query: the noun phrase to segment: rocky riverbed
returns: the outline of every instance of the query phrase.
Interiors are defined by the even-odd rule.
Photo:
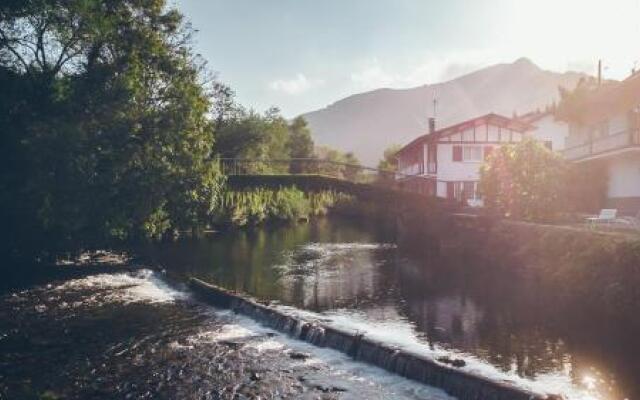
[[[149,270],[135,272],[93,275],[87,277],[54,282],[4,294],[0,299],[0,399],[7,399],[265,399],[280,398],[326,399],[350,398],[448,399],[443,392],[395,376],[350,360],[342,354],[289,339],[246,318],[202,304],[192,299],[188,291],[168,286],[160,275]]]

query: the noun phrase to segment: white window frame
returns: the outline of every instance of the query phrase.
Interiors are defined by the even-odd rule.
[[[468,200],[483,200],[479,193],[478,187],[480,183],[477,181],[454,181],[454,198],[461,201],[461,197],[464,190],[465,183],[472,184],[473,186],[473,190],[470,195]],[[466,196],[469,193],[464,192]]]
[[[483,146],[479,145],[470,145],[466,146],[462,146],[462,162],[470,162],[475,163],[483,161]],[[473,154],[472,151],[476,151],[475,157],[472,157]]]

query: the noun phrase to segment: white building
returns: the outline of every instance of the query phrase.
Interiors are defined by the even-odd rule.
[[[569,135],[563,153],[566,159],[582,164],[600,163],[606,171],[608,179],[607,198],[607,207],[616,208],[626,213],[636,213],[640,208],[640,73],[635,73],[624,81],[615,83],[608,83],[597,90],[586,100],[582,110],[580,121],[574,121],[570,123]]]
[[[551,150],[560,152],[564,150],[569,131],[569,124],[558,119],[555,114],[554,111],[549,109],[541,112],[539,111],[535,111],[518,117],[518,119],[534,126],[534,128],[531,134],[537,140],[545,144]]]
[[[494,114],[488,114],[443,129],[435,130],[435,120],[430,118],[430,132],[414,140],[402,148],[396,155],[398,162],[398,178],[407,187],[418,192],[439,197],[460,200],[465,199],[470,203],[479,200],[478,190],[479,170],[485,158],[496,148],[504,144],[519,142],[527,132],[533,131],[534,126],[523,121]]]
[[[430,132],[414,140],[402,148],[396,155],[398,162],[398,179],[408,188],[424,194],[461,201],[464,197],[466,202],[472,205],[481,205],[481,199],[478,193],[479,171],[484,160],[494,149],[504,144],[520,142],[524,136],[531,136],[544,143],[552,150],[562,150],[568,133],[568,124],[557,120],[551,111],[530,113],[513,119],[492,113],[451,126],[435,130],[435,119],[430,119]]]

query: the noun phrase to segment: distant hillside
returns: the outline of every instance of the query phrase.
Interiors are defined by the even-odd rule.
[[[573,72],[559,73],[542,70],[528,59],[522,58],[510,64],[497,64],[446,82],[407,89],[381,89],[350,96],[326,107],[303,115],[307,119],[317,143],[346,151],[353,151],[365,165],[376,165],[386,147],[393,143],[404,144],[427,130],[427,117],[431,115],[434,92],[438,95],[437,126],[442,127],[493,111],[510,117],[514,111],[524,113],[549,104],[558,97],[558,86],[574,87],[583,74]]]

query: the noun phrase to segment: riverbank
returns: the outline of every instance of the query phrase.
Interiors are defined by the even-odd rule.
[[[445,219],[446,230],[441,231],[444,222],[432,223],[423,219],[420,223],[405,221],[404,230],[421,236],[432,246],[426,246],[427,251],[446,251],[450,249],[466,254],[467,258],[476,259],[475,268],[512,269],[529,281],[531,289],[554,301],[559,310],[566,313],[577,310],[588,311],[591,316],[597,315],[627,324],[640,330],[640,320],[636,312],[640,304],[640,237],[623,233],[594,230],[572,226],[540,224],[470,215],[453,214]]]

